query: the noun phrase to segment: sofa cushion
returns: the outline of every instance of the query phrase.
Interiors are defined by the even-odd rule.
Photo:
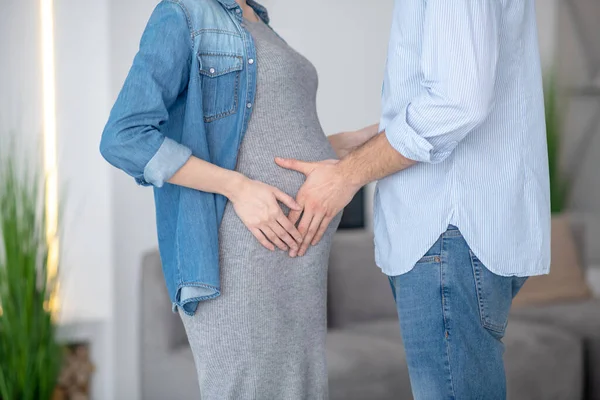
[[[583,365],[582,344],[579,338],[558,328],[547,325],[513,319],[509,322],[504,341],[506,349],[505,360],[508,388],[508,398],[516,400],[527,399],[560,399],[569,400],[582,398],[582,387]],[[394,320],[358,324],[344,329],[347,335],[354,335],[353,340],[363,337],[365,341],[381,340],[389,342],[394,348],[384,362],[389,363],[389,357],[404,356],[404,352],[399,352],[396,347],[402,348],[398,322]],[[408,385],[407,368],[403,366],[397,377],[404,386]],[[407,388],[403,387],[404,396],[388,397],[392,399],[411,399],[410,395],[406,393]],[[365,368],[378,369],[370,363]]]
[[[141,275],[141,339],[142,352],[146,349],[152,349],[152,354],[160,358],[164,354],[177,347],[189,343],[181,320],[178,314],[173,313],[164,278],[160,256],[158,251],[151,251],[143,256]],[[141,353],[144,358],[146,353]]]
[[[200,392],[197,375],[191,348],[187,345],[183,345],[173,349],[169,354],[163,356],[161,359],[151,363],[145,363],[141,365],[142,371],[141,377],[142,399],[147,400],[179,400],[200,399]]]
[[[399,343],[379,338],[375,336],[356,334],[350,331],[336,329],[329,331],[327,339],[327,359],[329,375],[330,400],[371,400],[412,399],[404,351]]]
[[[585,382],[586,399],[600,400],[600,299],[593,299],[588,301],[567,303],[556,305],[514,309],[510,316],[515,319],[534,321],[555,326],[579,335],[583,340],[586,367]]]
[[[356,334],[372,336],[390,341],[402,345],[399,322],[397,318],[388,319],[365,323],[358,324],[347,327],[346,330]]]
[[[363,230],[338,232],[334,235],[329,264],[329,292],[328,299],[329,325],[333,328],[339,328],[354,323],[385,318],[392,318],[396,316],[396,311],[392,293],[388,279],[375,264],[374,257],[374,239],[372,233]]]
[[[520,308],[526,306],[561,303],[565,301],[582,300],[591,298],[591,291],[586,281],[581,264],[575,237],[569,217],[565,215],[555,215],[552,219],[552,259],[550,273],[546,275],[536,276],[529,278],[513,301],[513,308]]]
[[[523,399],[540,400],[551,399],[562,400],[583,399],[583,377],[584,371],[582,342],[578,337],[550,325],[514,320],[509,321],[504,340],[506,351],[504,356],[508,388],[508,399],[518,400]]]

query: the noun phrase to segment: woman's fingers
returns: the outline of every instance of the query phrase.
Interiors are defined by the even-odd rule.
[[[271,251],[274,251],[275,249],[274,245],[270,242],[269,242],[261,230],[257,228],[253,228],[249,230],[251,231],[251,232],[260,243],[266,248]]]
[[[278,189],[274,189],[273,193],[277,199],[278,200],[282,203],[284,204],[292,210],[301,211],[302,207],[290,196]]]
[[[263,233],[270,241],[272,243],[276,246],[283,251],[288,251],[288,247],[286,245],[269,226],[265,226],[260,228],[260,229]]]
[[[292,210],[288,215],[288,220],[289,220],[291,224],[295,226],[299,219],[302,214],[302,211],[298,211]]]
[[[314,246],[318,244],[327,230],[327,229],[333,218],[331,217],[327,217],[323,219],[315,236],[311,243]]]
[[[292,236],[297,245],[296,247],[298,247],[301,242],[302,244],[303,237],[293,223],[282,213],[280,217],[276,220],[283,228],[288,233]]]
[[[288,249],[298,249],[299,245],[293,237],[280,225],[278,221],[276,221],[270,226],[273,231],[278,237],[280,239],[287,245],[286,252]]]
[[[323,220],[324,216],[319,214],[314,216],[311,221],[308,230],[305,235],[303,242],[300,248],[299,255],[302,256],[306,253],[307,250],[318,230],[322,220]]]

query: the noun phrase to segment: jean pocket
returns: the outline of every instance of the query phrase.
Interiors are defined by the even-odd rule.
[[[497,275],[488,270],[471,250],[470,255],[473,271],[478,304],[481,322],[483,327],[488,330],[491,334],[500,339],[504,336],[513,296],[513,283],[516,281],[511,277],[505,277]]]
[[[419,260],[416,265],[433,264],[439,264],[441,261],[441,257],[438,255],[426,255]]]
[[[441,264],[442,239],[440,237],[436,242],[427,252],[421,259],[417,261],[416,266],[420,265],[435,264]]]

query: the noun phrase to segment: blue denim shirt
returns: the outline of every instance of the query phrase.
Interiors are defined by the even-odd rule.
[[[140,47],[102,135],[100,151],[108,162],[132,176],[140,185],[154,185],[154,192],[159,246],[167,288],[175,310],[180,306],[189,316],[194,313],[200,301],[220,296],[220,281],[218,231],[227,200],[222,196],[174,185],[167,182],[187,161],[191,155],[228,169],[235,169],[239,147],[250,118],[256,90],[256,51],[252,37],[243,27],[242,10],[234,0],[163,0],[153,12],[141,40]],[[269,22],[267,10],[253,1],[247,2],[265,23]]]

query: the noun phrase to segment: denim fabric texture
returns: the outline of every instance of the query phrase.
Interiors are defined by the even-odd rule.
[[[470,249],[460,231],[452,225],[409,273],[389,278],[397,305],[402,337],[406,353],[414,400],[473,399],[504,400],[506,396],[506,380],[503,362],[504,346],[502,342],[506,327],[512,300],[526,281],[526,277],[504,277],[490,272]]]

